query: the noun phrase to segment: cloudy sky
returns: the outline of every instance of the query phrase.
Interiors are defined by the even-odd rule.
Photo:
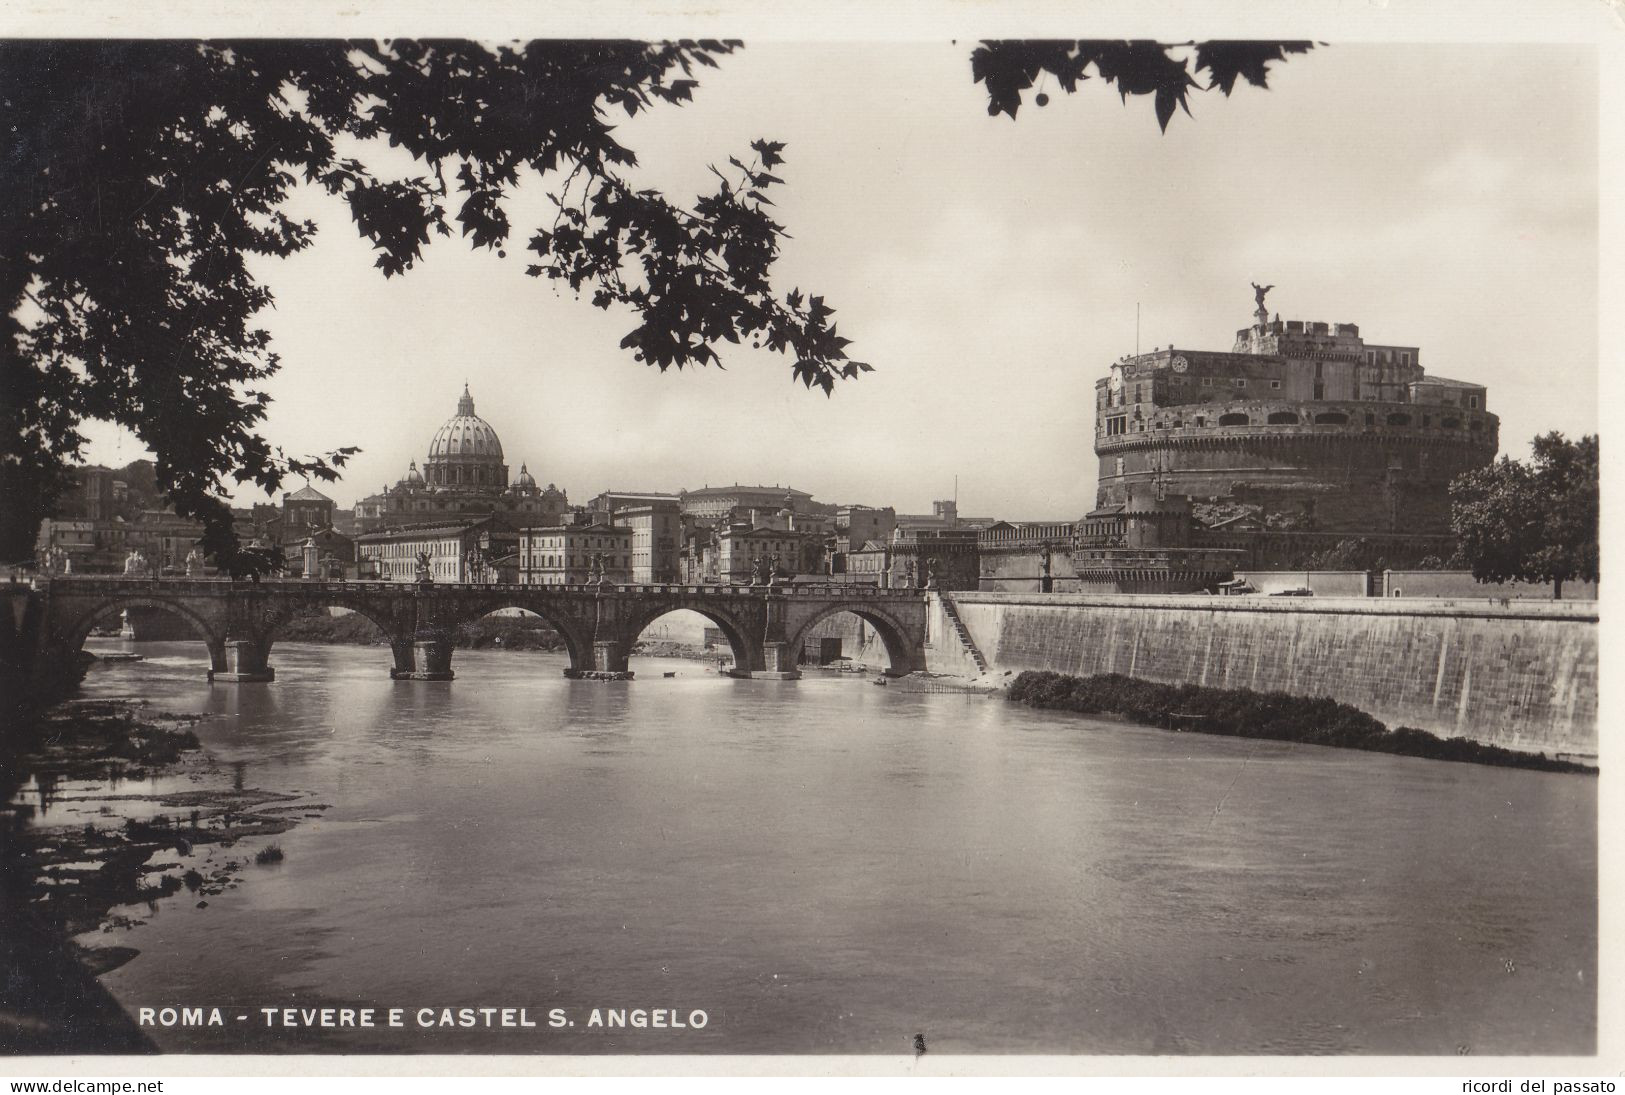
[[[1227,350],[1252,311],[1251,281],[1275,284],[1268,303],[1282,318],[1357,323],[1371,341],[1418,345],[1428,372],[1487,384],[1506,452],[1522,456],[1535,432],[1597,430],[1598,63],[1590,46],[1333,43],[1275,67],[1271,89],[1203,94],[1160,135],[1148,101],[1124,103],[1097,81],[1011,119],[989,117],[969,70],[969,41],[913,43],[754,42],[704,76],[694,104],[641,116],[619,130],[643,160],[648,181],[684,198],[707,188],[706,170],[760,137],[787,142],[777,210],[792,236],[780,265],[782,284],[824,294],[871,373],[825,397],[794,384],[784,358],[745,350],[724,356],[728,369],[659,374],[617,347],[630,322],[525,276],[522,245],[503,260],[454,239],[435,242],[418,270],[386,283],[335,203],[301,196],[325,230],[306,254],[261,265],[278,303],[265,320],[283,360],[267,435],[291,452],[362,446],[343,482],[323,489],[345,504],[399,478],[454,407],[465,380],[517,473],[521,462],[580,502],[604,488],[666,490],[722,483],[792,484],[822,499],[924,510],[958,486],[961,511],[1018,519],[1074,519],[1094,498],[1092,385],[1114,358],[1139,345]],[[521,240],[549,217],[541,185],[530,185],[509,207]],[[113,464],[141,455],[134,441],[98,429],[91,458]]]

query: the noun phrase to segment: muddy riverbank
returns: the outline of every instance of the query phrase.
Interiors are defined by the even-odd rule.
[[[153,1047],[96,980],[139,954],[120,937],[154,911],[158,901],[188,892],[204,908],[211,897],[237,887],[274,838],[307,817],[320,817],[325,804],[293,805],[305,796],[244,786],[239,772],[219,766],[200,745],[193,728],[204,716],[164,712],[135,701],[75,700],[52,707],[7,736],[0,764],[0,917],[7,927],[0,948],[0,1053],[149,1053]]]

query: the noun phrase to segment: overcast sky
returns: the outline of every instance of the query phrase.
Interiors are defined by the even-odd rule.
[[[793,384],[785,358],[726,348],[727,369],[659,374],[617,347],[632,322],[523,275],[526,229],[551,219],[537,184],[510,205],[518,236],[505,261],[456,239],[436,241],[417,270],[386,283],[336,202],[302,195],[324,228],[309,252],[259,265],[278,301],[265,320],[283,360],[266,433],[290,452],[362,446],[342,483],[320,486],[344,505],[399,478],[454,409],[465,379],[516,475],[521,463],[580,503],[604,488],[664,490],[737,482],[793,485],[825,500],[924,510],[958,486],[961,512],[1017,519],[1075,519],[1094,499],[1092,384],[1118,355],[1135,350],[1135,302],[1142,307],[1140,346],[1227,350],[1253,309],[1250,281],[1275,284],[1268,305],[1283,318],[1357,323],[1370,341],[1420,346],[1427,372],[1487,384],[1505,452],[1522,457],[1536,432],[1594,433],[1597,425],[1597,68],[1591,47],[1333,44],[1274,67],[1271,89],[1202,94],[1160,135],[1147,100],[1127,103],[1096,80],[1012,120],[989,117],[969,70],[970,42],[754,44],[705,74],[691,106],[659,109],[620,127],[652,183],[685,200],[707,187],[706,165],[744,152],[756,136],[787,142],[776,209],[791,234],[778,279],[826,296],[855,355],[877,370],[826,397]],[[114,464],[143,455],[132,439],[96,429],[91,459]]]

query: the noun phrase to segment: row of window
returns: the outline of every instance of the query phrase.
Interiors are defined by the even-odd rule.
[[[618,548],[623,547],[625,543],[624,539],[600,536],[588,537],[585,541],[578,541],[575,546],[586,547],[603,547]],[[564,544],[561,537],[543,537],[530,541],[533,549],[550,549],[558,550]]]
[[[434,554],[458,554],[459,543],[456,539],[432,542],[414,541],[389,542],[381,544],[369,544],[361,546],[365,555],[376,558],[410,558],[414,560],[419,551],[427,550]]]
[[[525,555],[523,565],[527,568],[558,568],[589,567],[593,561],[591,555],[577,555],[572,553],[564,555]],[[606,567],[629,567],[631,564],[629,556],[621,556],[618,562],[616,556],[608,556],[605,560]]]
[[[1368,364],[1375,365],[1379,362],[1379,351],[1373,350],[1366,350],[1365,355]],[[1407,352],[1399,352],[1398,357],[1399,363],[1403,366],[1411,365],[1411,354]],[[1381,360],[1385,362],[1392,362],[1394,358],[1392,351],[1380,351]]]
[[[1341,412],[1323,412],[1311,415],[1300,415],[1286,410],[1269,413],[1264,425],[1347,425],[1351,420],[1348,414]],[[1376,414],[1364,414],[1364,426],[1410,427],[1415,421],[1411,415],[1402,413],[1389,414],[1380,423]],[[1134,432],[1184,428],[1186,424],[1182,417],[1170,420],[1158,420],[1148,425],[1137,421],[1133,427]],[[1255,425],[1247,413],[1231,412],[1219,415],[1214,424],[1221,427]],[[1129,432],[1126,416],[1113,416],[1105,420],[1105,436],[1117,436]],[[1443,416],[1438,419],[1439,428],[1460,429],[1463,423],[1459,417]],[[1470,432],[1482,432],[1483,421],[1474,417],[1466,423]],[[1434,425],[1433,415],[1423,413],[1420,417],[1420,425],[1426,429]],[[1207,415],[1195,415],[1192,424],[1196,427],[1204,427],[1209,424]]]

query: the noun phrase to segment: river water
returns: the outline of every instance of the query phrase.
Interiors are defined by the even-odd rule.
[[[278,644],[273,685],[209,686],[199,644],[141,644],[146,661],[93,667],[84,690],[93,697],[142,696],[162,710],[212,713],[197,729],[207,750],[246,787],[297,793],[320,814],[281,836],[282,864],[244,867],[239,884],[201,907],[185,892],[142,910],[141,925],[95,938],[142,951],[102,980],[128,1008],[221,1007],[224,1027],[152,1029],[168,1051],[910,1053],[918,1033],[933,1053],[1592,1053],[1596,1037],[1596,779],[1185,734],[1025,709],[986,697],[912,694],[849,674],[782,682],[721,679],[696,662],[644,659],[634,683],[567,682],[557,654],[458,651],[454,683],[391,682],[388,649]],[[376,1007],[375,1028],[267,1028],[261,1008]],[[593,1009],[705,1012],[702,1030],[591,1026]],[[521,1007],[534,1027],[435,1026],[446,1007]],[[59,807],[46,823],[77,822]]]

